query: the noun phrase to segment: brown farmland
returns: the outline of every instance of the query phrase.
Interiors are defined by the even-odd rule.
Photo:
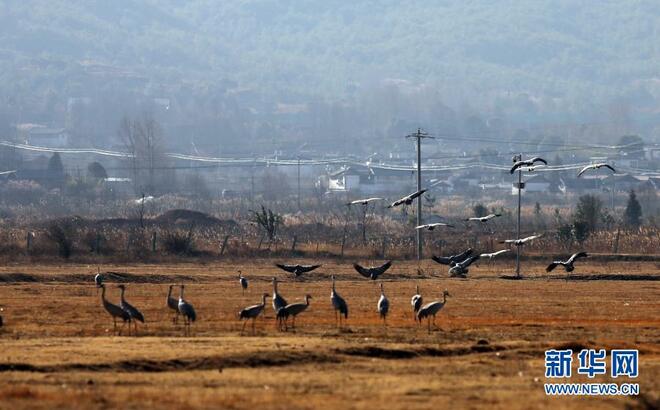
[[[4,324],[0,331],[0,408],[309,408],[580,408],[657,408],[660,380],[660,268],[657,262],[583,262],[569,276],[560,269],[546,275],[540,262],[526,262],[524,280],[502,279],[511,273],[510,264],[485,263],[471,269],[469,279],[449,279],[445,269],[428,261],[421,264],[425,274],[419,276],[415,262],[397,262],[382,278],[392,308],[385,328],[377,315],[378,285],[355,274],[348,262],[322,260],[323,267],[297,280],[273,267],[271,259],[202,264],[102,266],[102,272],[115,272],[106,279],[109,300],[119,301],[115,283],[127,283],[127,299],[144,313],[147,323],[140,327],[140,337],[112,336],[112,321],[103,309],[93,282],[96,265],[10,265],[0,268],[0,306]],[[550,398],[544,395],[544,350],[551,348],[636,348],[640,350],[640,397]],[[280,278],[280,293],[292,303],[312,294],[311,307],[298,318],[296,330],[278,332],[269,299],[265,317],[258,318],[254,336],[249,327],[243,336],[236,315],[240,308],[259,302],[262,292],[271,293],[271,277]],[[190,338],[183,337],[183,328],[173,326],[165,301],[168,283],[186,283],[186,298],[196,307],[198,318]],[[409,301],[418,283],[426,302],[439,298],[445,288],[451,295],[432,332],[414,322]],[[338,331],[329,298],[331,273],[337,276],[337,291],[347,300],[350,310],[346,328]],[[570,382],[620,382],[605,375],[590,379],[574,376]],[[244,297],[236,276],[240,268],[251,283]]]

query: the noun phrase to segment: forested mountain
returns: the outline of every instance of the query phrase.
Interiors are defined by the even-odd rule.
[[[397,120],[443,128],[442,122],[458,122],[451,129],[465,132],[466,119],[476,115],[484,121],[494,117],[506,122],[523,124],[616,121],[652,132],[656,125],[660,83],[659,3],[655,1],[597,1],[577,2],[569,0],[503,1],[438,1],[246,0],[242,1],[130,0],[26,0],[0,2],[0,123],[27,121],[52,123],[62,121],[71,110],[71,97],[106,101],[94,109],[107,115],[105,129],[114,127],[121,112],[142,106],[142,99],[170,98],[182,116],[185,111],[205,112],[238,133],[247,116],[288,113],[284,127],[296,127],[301,103],[312,112],[314,104],[327,106],[326,113],[301,125],[307,130],[321,127],[316,123],[341,121],[372,130],[384,130]],[[283,127],[281,120],[263,117],[246,131],[254,135]]]

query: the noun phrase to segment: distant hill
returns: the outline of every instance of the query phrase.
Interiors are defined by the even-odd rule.
[[[371,1],[287,0],[201,1],[169,0],[25,0],[18,2],[3,1],[0,14],[0,93],[8,105],[33,93],[34,98],[24,104],[38,105],[44,112],[63,109],[64,97],[88,95],[92,84],[112,85],[114,94],[137,89],[151,95],[168,94],[172,88],[189,90],[191,95],[229,89],[256,90],[261,97],[292,102],[316,98],[342,100],[360,98],[359,89],[384,81],[403,82],[412,88],[423,83],[440,93],[443,100],[456,107],[464,103],[494,111],[534,114],[539,108],[530,109],[525,105],[536,104],[547,118],[566,118],[565,111],[588,115],[587,104],[622,99],[636,112],[653,112],[660,97],[660,48],[658,38],[660,23],[660,3],[655,1],[611,1],[577,2],[569,0],[503,1],[458,1],[442,2],[375,0]]]

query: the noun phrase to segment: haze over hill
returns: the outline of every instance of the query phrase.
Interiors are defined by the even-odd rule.
[[[367,142],[378,137],[399,136],[420,124],[433,131],[460,135],[529,136],[539,132],[571,137],[612,140],[626,133],[640,133],[648,140],[654,140],[660,120],[657,110],[660,97],[660,47],[657,42],[660,21],[660,4],[652,1],[621,2],[617,1],[582,2],[542,0],[523,4],[517,1],[487,2],[360,1],[356,2],[308,0],[217,1],[137,1],[30,0],[2,3],[0,17],[0,132],[11,135],[12,124],[29,122],[68,127],[82,144],[107,145],[116,133],[121,116],[154,110],[173,146],[191,140],[208,153],[230,152],[227,142],[241,137],[240,145],[247,150],[281,148],[282,139],[294,142],[337,139],[347,147],[353,137]]]

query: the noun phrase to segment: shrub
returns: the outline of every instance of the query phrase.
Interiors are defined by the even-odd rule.
[[[189,255],[194,253],[193,228],[192,224],[188,232],[174,231],[170,231],[166,232],[163,239],[163,243],[165,251],[171,254],[184,255]]]
[[[71,255],[73,251],[73,229],[69,223],[61,222],[53,222],[48,226],[46,233],[47,237],[57,245],[58,249],[58,254],[67,260]]]

